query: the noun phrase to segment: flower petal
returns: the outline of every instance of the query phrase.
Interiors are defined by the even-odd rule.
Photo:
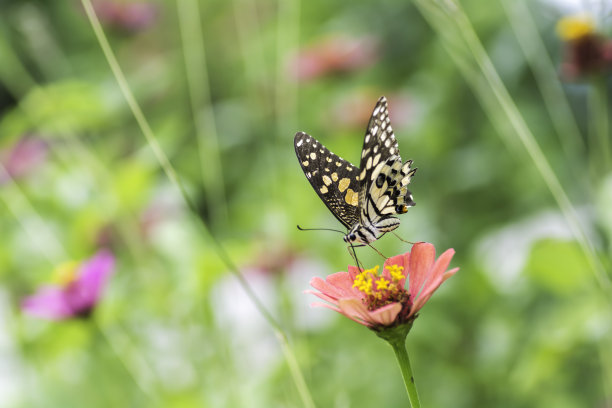
[[[433,266],[430,271],[428,275],[421,291],[416,298],[412,298],[415,303],[417,302],[419,297],[423,296],[427,293],[431,293],[431,289],[435,286],[440,284],[442,276],[449,264],[455,252],[454,249],[448,249],[438,258]]]
[[[364,323],[363,321],[357,318],[347,314],[345,312],[338,308],[334,306],[324,303],[319,302],[315,302],[310,305],[313,307],[323,307],[328,308],[335,311],[352,320],[358,323],[363,325]]]
[[[100,250],[80,268],[80,275],[73,284],[80,290],[76,290],[82,298],[80,299],[91,306],[95,305],[98,301],[101,293],[105,286],[108,279],[114,272],[114,267],[115,259],[111,252],[107,250]]]
[[[356,299],[339,299],[339,306],[343,313],[347,316],[351,316],[354,318],[353,320],[357,319],[361,320],[363,325],[369,326],[375,323],[371,318],[370,313],[366,306],[360,300]]]
[[[311,278],[310,284],[313,288],[330,297],[336,299],[344,297],[354,297],[354,292],[352,289],[352,281],[347,272],[338,272],[328,276],[325,280],[318,277]]]
[[[455,268],[448,271],[441,276],[431,282],[426,289],[424,289],[417,300],[413,303],[409,317],[419,311],[426,303],[433,294],[439,287],[442,283],[456,273],[460,268]]]
[[[62,288],[56,287],[42,287],[36,293],[23,299],[21,307],[24,312],[30,315],[52,320],[60,320],[68,318],[75,315],[75,312],[66,301]]]
[[[433,265],[435,260],[435,248],[431,243],[420,242],[422,243],[417,243],[413,246],[409,260],[409,290],[411,299],[416,299],[424,283],[429,277]]]
[[[322,299],[335,305],[337,305],[338,301],[338,298],[334,298],[327,295],[321,292],[311,290],[307,290],[303,293],[312,294]]]
[[[389,326],[393,324],[397,316],[402,309],[402,305],[397,302],[392,303],[370,312],[370,316],[377,324],[385,326]]]

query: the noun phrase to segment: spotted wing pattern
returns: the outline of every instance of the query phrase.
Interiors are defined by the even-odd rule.
[[[294,143],[295,151],[303,171],[312,186],[320,198],[334,215],[346,228],[350,228],[359,222],[359,194],[360,184],[358,179],[360,170],[349,162],[334,154],[314,138],[303,132],[299,132],[295,134]]]
[[[417,168],[411,168],[412,160],[403,163],[399,153],[399,149],[390,122],[386,98],[382,96],[376,104],[366,130],[359,169],[347,161],[334,154],[306,133],[298,132],[294,139],[294,146],[303,171],[318,195],[334,215],[349,231],[345,237],[346,240],[370,244],[385,233],[393,230],[399,226],[399,221],[394,215],[406,213],[409,207],[415,205],[410,192],[407,187]]]
[[[415,205],[410,192],[407,187],[417,168],[411,169],[412,161],[402,162],[397,141],[390,123],[386,98],[381,96],[374,109],[365,134],[361,158],[360,179],[360,193],[361,223],[365,225],[371,224],[378,225],[383,219],[407,212],[407,207]],[[399,224],[392,223],[395,229]]]

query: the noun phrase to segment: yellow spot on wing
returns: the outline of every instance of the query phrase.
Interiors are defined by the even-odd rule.
[[[340,192],[343,192],[347,189],[350,184],[350,180],[347,178],[342,178],[339,183],[338,187]]]
[[[333,181],[335,182],[338,181],[338,176],[336,172],[333,172],[331,176]]]
[[[332,182],[330,178],[328,177],[330,176],[324,175],[322,178],[322,179],[326,186],[329,186]]]
[[[320,189],[320,191],[322,194],[326,194],[328,192],[328,188],[326,186],[322,186]]]
[[[316,153],[312,152],[311,154],[310,152],[310,158],[313,160],[317,159],[316,158]]]
[[[345,198],[346,203],[353,206],[357,206],[359,202],[358,197],[358,193],[352,190],[353,189],[348,189],[346,193]]]
[[[305,168],[306,167],[309,165],[309,161],[307,160],[306,160],[302,162],[302,164]]]

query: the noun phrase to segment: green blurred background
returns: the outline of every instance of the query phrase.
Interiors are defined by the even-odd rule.
[[[410,185],[417,205],[402,217],[398,234],[406,240],[434,242],[439,252],[451,247],[457,251],[451,265],[462,268],[427,304],[406,341],[423,407],[612,407],[612,340],[609,266],[612,232],[612,177],[608,136],[607,73],[564,81],[559,68],[566,53],[554,26],[562,16],[589,11],[603,36],[609,31],[612,6],[605,1],[455,1],[186,0],[146,2],[97,0],[93,7],[149,125],[198,210],[194,214],[164,171],[128,106],[80,1],[0,0],[0,42],[0,407],[303,407],[275,333],[223,262],[200,217],[273,315],[281,324],[317,407],[407,407],[408,401],[392,350],[368,330],[326,309],[310,309],[309,279],[345,269],[351,260],[339,233],[298,231],[295,226],[339,228],[304,176],[294,155],[293,134],[302,129],[343,157],[357,164],[366,123],[377,98],[385,94],[403,159],[413,159],[419,170]],[[118,267],[92,320],[50,322],[23,315],[19,300],[51,280],[54,268],[65,261],[87,259],[101,246],[112,249]],[[472,25],[516,106],[515,116],[497,99],[500,87],[488,82],[467,34]],[[543,174],[544,159],[526,148],[518,124],[525,122],[576,212],[561,211]],[[410,248],[391,235],[375,244],[387,257]],[[371,248],[360,248],[359,258],[368,267],[383,261]],[[577,238],[572,219],[585,235]]]

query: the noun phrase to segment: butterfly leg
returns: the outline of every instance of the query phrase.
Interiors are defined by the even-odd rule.
[[[397,234],[394,232],[392,232],[393,234],[394,235],[400,240],[405,243],[413,245],[416,243],[409,241],[407,241],[403,239]]]
[[[368,246],[375,250],[382,258],[386,260],[388,258],[384,256],[380,251],[370,244],[368,244]]]
[[[360,271],[364,270],[360,263],[356,254],[355,247],[362,246],[364,245],[354,245],[351,243],[350,242],[348,247],[347,245],[347,249],[352,259],[356,262],[357,266]]]

